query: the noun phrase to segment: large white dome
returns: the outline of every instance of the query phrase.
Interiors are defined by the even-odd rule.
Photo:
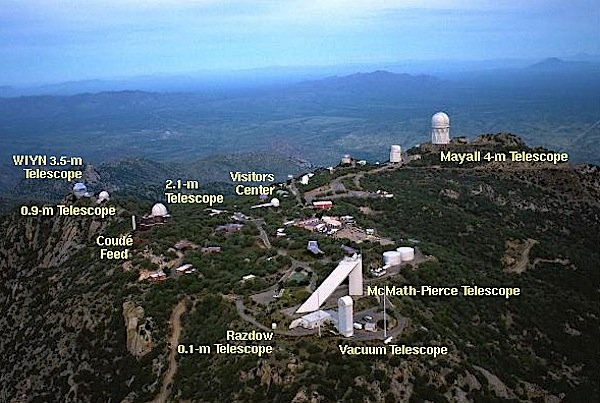
[[[279,207],[280,206],[280,202],[279,199],[275,198],[271,199],[271,203],[270,201],[271,206],[275,207]]]
[[[161,203],[156,203],[152,208],[152,210],[151,215],[155,217],[163,217],[168,215],[168,212],[166,207]]]
[[[432,128],[447,128],[451,125],[450,124],[449,118],[447,114],[443,112],[437,112],[432,116],[431,125],[432,123]]]

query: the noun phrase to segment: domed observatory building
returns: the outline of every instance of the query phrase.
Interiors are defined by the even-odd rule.
[[[171,217],[165,205],[161,203],[157,203],[153,206],[150,214],[142,217],[140,225],[140,229],[147,229],[152,227],[158,225],[164,224],[170,222]]]
[[[73,186],[73,194],[74,194],[76,198],[81,198],[87,195],[87,189],[84,183],[78,182]]]
[[[110,200],[110,196],[108,192],[103,190],[103,191],[100,192],[97,198],[97,203],[99,204],[103,202],[107,202]]]
[[[449,118],[447,114],[443,112],[437,112],[432,116],[431,125],[432,126],[431,131],[432,144],[448,144],[450,141],[450,122]]]

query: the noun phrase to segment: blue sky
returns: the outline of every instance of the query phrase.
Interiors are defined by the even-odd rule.
[[[0,84],[19,84],[166,73],[182,73],[206,70],[232,70],[274,66],[305,66],[443,59],[473,60],[515,58],[532,59],[581,53],[600,54],[600,7],[597,0],[432,0],[331,0],[327,1],[305,0],[78,0],[0,0]]]

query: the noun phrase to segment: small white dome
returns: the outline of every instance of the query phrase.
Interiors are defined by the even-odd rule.
[[[109,200],[110,198],[110,196],[108,192],[106,191],[101,191],[98,196],[98,200],[101,201]]]
[[[280,206],[280,202],[279,199],[275,198],[273,198],[270,203],[274,207],[278,207]]]
[[[151,215],[155,217],[163,217],[168,215],[168,212],[166,207],[161,203],[156,203],[152,208]]]
[[[449,118],[447,114],[443,112],[437,112],[432,116],[431,125],[432,123],[432,128],[447,128],[451,125],[450,124]]]

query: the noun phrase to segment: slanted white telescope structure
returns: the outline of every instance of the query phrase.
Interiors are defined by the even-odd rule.
[[[393,163],[400,163],[402,160],[401,150],[401,146],[399,145],[392,145],[390,151],[390,162]]]
[[[432,116],[431,125],[432,126],[431,130],[432,144],[448,144],[450,141],[450,122],[449,118],[447,114],[443,112],[437,112]]]
[[[305,313],[317,311],[320,307],[333,293],[340,284],[347,278],[349,279],[349,294],[357,296],[363,295],[362,255],[355,255],[353,256],[344,258],[323,282],[298,309],[295,313]]]
[[[338,330],[340,334],[346,337],[352,337],[354,332],[353,321],[353,299],[349,296],[345,296],[338,299]]]

